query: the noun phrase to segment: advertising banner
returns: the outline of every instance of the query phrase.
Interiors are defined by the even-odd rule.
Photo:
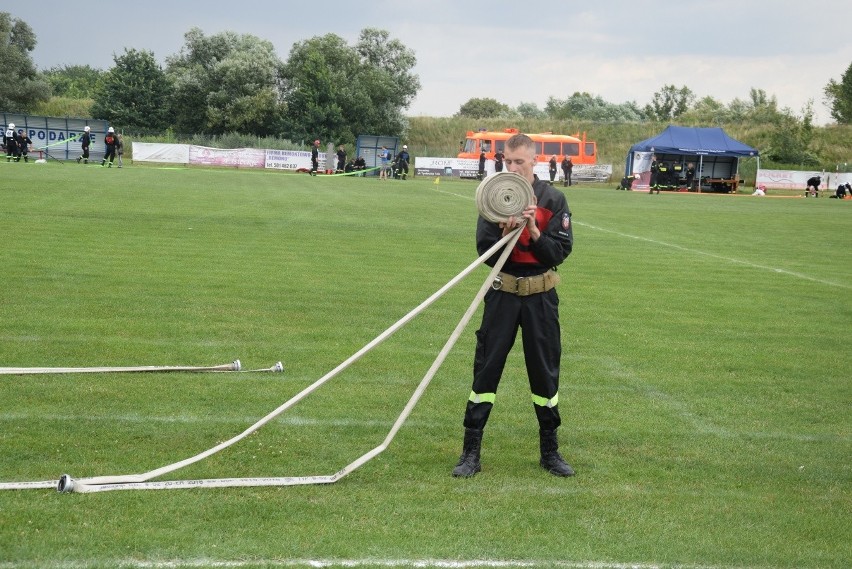
[[[852,173],[832,172],[797,171],[759,169],[757,173],[756,181],[758,185],[762,184],[768,189],[806,190],[808,179],[817,176],[821,178],[820,191],[834,190],[841,184],[852,183]]]
[[[465,178],[478,178],[479,160],[471,159],[429,157],[415,157],[415,174],[419,176],[443,176]],[[574,164],[572,172],[572,181],[595,181],[604,182],[610,179],[612,172],[612,165],[606,164],[596,164],[592,165]],[[539,163],[534,167],[534,172],[540,179],[549,180],[549,168],[547,163]],[[495,173],[494,160],[486,160],[485,167],[486,176]],[[560,167],[557,172],[557,179],[562,181],[562,171]]]
[[[134,161],[180,164],[189,164],[189,151],[190,145],[184,144],[169,144],[132,142],[132,156]]]
[[[266,156],[265,150],[244,148],[236,149],[219,149],[192,145],[189,148],[189,164],[193,165],[253,168],[263,168],[265,164]]]
[[[297,170],[301,169],[306,170],[310,170],[311,166],[311,153],[306,151],[281,150],[267,149],[265,152],[265,168],[270,169]],[[326,153],[320,152],[318,156],[319,165],[317,169],[321,172],[326,169]]]
[[[416,176],[442,176],[468,178],[476,178],[478,175],[478,160],[474,159],[445,158],[435,157],[421,157],[417,156],[414,161],[414,170]],[[486,161],[486,173],[494,173],[494,162],[493,161]]]

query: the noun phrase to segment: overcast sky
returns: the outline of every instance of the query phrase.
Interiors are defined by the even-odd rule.
[[[634,101],[643,107],[665,84],[686,85],[699,97],[710,96],[726,104],[735,98],[748,99],[751,87],[762,89],[798,114],[811,99],[818,124],[831,121],[822,90],[831,78],[839,81],[852,61],[852,4],[837,0],[683,0],[672,2],[609,0],[540,2],[496,0],[377,0],[358,2],[268,0],[187,2],[155,0],[129,2],[80,0],[75,2],[17,2],[1,9],[30,24],[39,42],[32,56],[39,69],[76,64],[108,69],[125,48],[152,50],[159,62],[183,48],[185,31],[198,26],[208,36],[224,31],[254,35],[272,42],[280,58],[286,61],[293,43],[334,32],[353,46],[364,27],[382,28],[415,52],[422,88],[407,114],[414,116],[451,116],[470,98],[491,97],[514,108],[523,101],[543,108],[549,97],[563,99],[578,91],[598,95],[610,103]]]

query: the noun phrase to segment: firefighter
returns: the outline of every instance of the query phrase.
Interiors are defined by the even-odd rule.
[[[683,165],[679,160],[672,165],[672,171],[670,184],[670,188],[676,191],[680,188],[680,181],[681,175],[683,171]]]
[[[115,159],[116,153],[117,138],[113,127],[109,127],[107,133],[104,138],[105,148],[105,154],[101,164],[102,167],[106,165],[109,159],[108,167],[111,168]]]
[[[18,135],[15,129],[14,123],[9,123],[4,135],[4,142],[7,154],[7,162],[11,162],[13,158],[18,158]]]
[[[686,175],[686,185],[687,191],[692,191],[693,187],[695,172],[695,168],[694,163],[688,163],[685,173]]]
[[[657,182],[656,186],[657,194],[659,194],[661,188],[668,188],[670,183],[670,177],[671,167],[669,163],[665,161],[658,162],[658,173]]]
[[[32,144],[32,141],[26,133],[22,129],[18,129],[18,156],[16,161],[19,161],[21,156],[23,156],[25,163],[28,162],[29,145]]]
[[[481,327],[476,333],[472,391],[467,400],[463,423],[465,429],[462,454],[451,475],[466,478],[473,476],[481,470],[480,455],[483,431],[494,403],[506,360],[520,327],[532,402],[539,428],[540,466],[555,476],[573,476],[574,471],[558,452],[557,429],[561,423],[558,407],[559,376],[562,347],[559,317],[559,298],[555,287],[559,281],[554,270],[572,252],[573,240],[570,211],[564,194],[535,176],[535,143],[525,134],[516,134],[505,142],[505,160],[508,170],[524,177],[532,186],[536,200],[525,208],[520,218],[512,216],[497,224],[479,216],[476,228],[476,245],[480,255],[517,227],[522,220],[526,224],[506,263],[485,296]],[[485,263],[493,266],[499,256],[498,252]]]
[[[805,193],[805,197],[809,197],[809,194],[815,197],[819,198],[819,187],[821,183],[821,176],[815,176],[808,179],[806,188]]]
[[[81,140],[82,155],[77,158],[77,163],[81,163],[81,159],[86,165],[88,163],[90,146],[91,143],[90,126],[84,126],[84,132],[80,140]]]
[[[654,193],[655,188],[658,194],[659,194],[658,180],[659,178],[659,164],[657,160],[657,156],[653,154],[650,166],[649,193],[650,194]]]

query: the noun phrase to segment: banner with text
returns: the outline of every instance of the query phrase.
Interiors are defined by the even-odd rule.
[[[800,171],[759,169],[757,172],[756,181],[757,185],[763,184],[768,189],[782,189],[805,190],[809,179],[816,176],[820,176],[820,190],[835,190],[838,185],[848,183],[852,184],[852,173],[843,173]]]
[[[433,157],[415,157],[415,174],[426,176],[441,176],[465,178],[478,178],[479,162],[475,159],[447,158]],[[610,179],[612,172],[612,165],[606,164],[587,165],[583,164],[574,164],[572,172],[572,181],[595,181],[604,182]],[[548,163],[536,163],[534,172],[540,179],[549,180],[549,168]],[[486,160],[485,167],[485,176],[495,173],[494,160]],[[557,171],[557,180],[562,180],[563,176],[561,167]]]

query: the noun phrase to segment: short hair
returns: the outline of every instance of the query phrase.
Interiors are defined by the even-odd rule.
[[[534,155],[535,151],[535,143],[528,135],[521,133],[517,133],[506,140],[505,147],[509,149],[516,150],[522,148],[528,148]]]

